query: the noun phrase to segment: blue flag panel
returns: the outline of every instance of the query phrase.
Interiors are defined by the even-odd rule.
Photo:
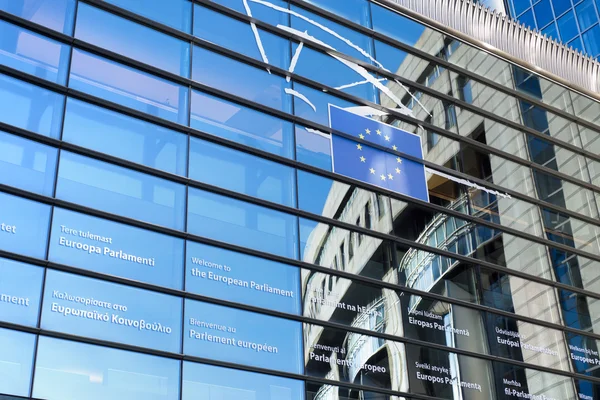
[[[424,165],[372,147],[371,143],[383,146],[421,159],[423,158],[420,137],[392,126],[344,110],[330,104],[329,108],[331,128],[357,138],[352,140],[333,134],[331,136],[332,146],[333,172],[428,202],[429,199]]]

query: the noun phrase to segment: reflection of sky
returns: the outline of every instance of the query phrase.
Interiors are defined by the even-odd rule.
[[[16,15],[27,20],[70,35],[72,30],[75,6],[76,0],[71,0],[0,0],[0,9]]]
[[[0,328],[0,378],[0,393],[21,396],[28,396],[31,377],[31,373],[33,366],[33,359],[34,347],[36,336],[32,334],[24,333]]]

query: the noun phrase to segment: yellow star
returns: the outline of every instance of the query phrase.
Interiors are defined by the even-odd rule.
[[[402,161],[400,157],[397,157],[397,162],[401,164],[402,164]]]
[[[359,144],[356,145],[358,150],[362,150],[362,146]]]
[[[387,135],[384,136],[384,137],[386,141],[389,141],[390,139],[391,138]]]
[[[381,180],[385,181],[386,180],[386,176],[382,174],[383,175],[380,175]]]
[[[388,178],[391,180],[393,180],[393,175],[392,174],[388,174]]]
[[[360,157],[361,162],[366,162],[366,158],[363,156]]]
[[[399,168],[396,168],[395,170],[398,175],[401,171]]]
[[[359,134],[359,138],[362,139],[366,138],[365,137],[363,134]]]
[[[369,170],[371,174],[375,174],[375,170],[372,168],[369,169]]]
[[[372,132],[368,129],[365,129],[365,132],[370,135],[371,133]]]
[[[394,151],[397,151],[397,146],[395,145],[393,145],[392,148]]]
[[[378,129],[377,128],[376,133],[379,135],[381,135],[381,131]]]

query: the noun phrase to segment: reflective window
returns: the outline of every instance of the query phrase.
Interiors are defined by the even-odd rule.
[[[572,379],[568,377],[498,362],[494,362],[493,368],[496,382],[496,394],[497,398],[512,398],[516,397],[533,399],[537,398],[542,399],[561,399],[576,398]]]
[[[194,35],[198,37],[232,50],[254,58],[263,61],[262,55],[254,33],[251,28],[250,24],[234,19],[220,13],[195,4],[194,15]],[[267,58],[269,64],[284,69],[288,69],[290,62],[290,44],[288,40],[274,34],[258,29],[258,34],[264,53]]]
[[[184,221],[185,187],[176,183],[71,153],[63,151],[60,160],[56,193],[56,197],[65,200],[117,214],[177,229],[183,229]]]
[[[292,258],[296,258],[297,252],[297,217],[284,213],[204,191],[190,188],[188,204],[188,232],[221,241]]]
[[[29,393],[32,375],[33,366],[34,350],[36,335],[4,329],[0,328],[0,393],[28,397]]]
[[[573,11],[570,11],[564,15],[557,20],[561,36],[561,39],[565,42],[569,41],[579,33],[577,25]]]
[[[65,84],[70,47],[4,21],[0,21],[0,63],[20,71],[25,72],[56,83]]]
[[[213,185],[277,203],[294,207],[296,202],[296,190],[294,169],[271,161],[196,138],[192,138],[190,142],[190,155],[189,178]]]
[[[59,263],[87,269],[98,272],[177,289],[182,289],[183,269],[183,240],[169,236],[82,214],[55,208],[53,215],[49,254],[49,260]]]
[[[41,323],[41,328],[73,334],[86,337],[90,337],[171,352],[179,352],[181,339],[182,300],[177,297],[52,270],[46,274]]]
[[[78,7],[75,37],[98,46],[150,65],[184,77],[189,77],[190,51],[190,44],[183,41],[144,26],[91,6],[81,2]]]
[[[184,353],[190,355],[217,360],[294,373],[302,373],[302,335],[301,324],[298,322],[202,302],[185,300],[185,318]]]
[[[73,50],[69,86],[73,89],[79,90],[151,115],[183,124],[187,124],[188,120],[187,104],[188,100],[188,89],[184,87],[154,76],[79,50]]]
[[[264,400],[304,400],[304,384],[300,381],[250,372],[188,362],[183,362],[183,377],[182,400],[197,400],[201,398],[208,400],[224,399],[251,400],[259,399]]]
[[[383,34],[411,46],[415,46],[416,42],[420,39],[426,28],[425,26],[419,23],[383,7],[372,3],[371,6],[371,10],[373,21],[373,29],[379,33]]]
[[[45,337],[40,337],[38,346],[33,393],[33,397],[51,400],[104,400],[108,399],[115,400],[147,399],[156,400],[178,400],[180,383],[180,362],[176,360],[109,348]]]
[[[142,1],[120,0],[103,0],[107,2],[128,10],[150,19],[188,33],[190,32],[192,8],[192,3],[188,0],[169,0],[167,3],[162,0],[146,0]]]
[[[300,303],[299,282],[300,274],[297,267],[287,265],[203,244],[188,241],[186,252],[186,290],[203,295],[274,310],[295,314],[299,313]]]
[[[347,0],[342,3],[337,0],[307,0],[307,2],[311,3],[321,8],[331,12],[341,17],[362,25],[368,27],[371,25],[370,19],[369,2],[368,0]]]
[[[590,29],[582,35],[582,39],[584,43],[586,49],[589,54],[594,57],[600,53],[600,25],[596,25]]]
[[[0,318],[4,321],[24,325],[33,326],[37,326],[38,314],[42,287],[43,269],[35,266],[2,258],[0,258]]]
[[[41,259],[45,258],[47,240],[50,214],[50,206],[0,192],[0,249]]]
[[[293,142],[292,123],[229,101],[197,91],[192,91],[192,104],[191,127],[241,144],[293,159]]]
[[[0,0],[0,9],[25,19],[71,36],[72,33],[76,0]]]
[[[187,135],[118,113],[76,100],[68,97],[62,139],[80,146],[111,155],[154,168],[185,176],[187,152]]]
[[[289,15],[286,13],[279,10],[280,9],[288,9],[287,1],[281,0],[269,0],[269,3],[273,4],[276,8],[269,7],[259,3],[255,3],[251,1],[248,1],[248,5],[251,15],[255,18],[269,23],[273,25],[277,25],[280,24],[285,26],[289,26]],[[238,0],[213,0],[214,2],[230,8],[242,14],[248,15],[243,2]]]
[[[220,90],[275,109],[291,112],[291,103],[283,90],[291,85],[283,77],[271,74],[266,71],[199,47],[194,47],[193,54],[192,76],[194,80],[213,87]]]
[[[0,121],[24,129],[46,136],[58,138],[60,134],[60,127],[62,120],[64,101],[64,96],[48,90],[18,80],[5,75],[0,75]]]
[[[564,12],[571,7],[571,0],[552,0],[553,8],[554,6],[554,11],[557,16],[562,14]]]
[[[533,6],[536,18],[538,28],[541,28],[545,26],[554,19],[554,17],[550,3],[550,0],[542,0]]]
[[[332,166],[331,151],[331,143],[329,134],[324,133],[313,129],[300,126],[295,126],[296,140],[296,159],[300,162],[326,170],[331,171]]]
[[[593,0],[585,0],[577,5],[575,9],[577,16],[580,30],[584,31],[588,28],[593,24],[598,22],[598,18],[596,12]]]
[[[58,149],[6,133],[0,131],[0,183],[48,196],[53,196],[54,177],[56,172],[57,150]]]
[[[331,95],[320,90],[317,90],[301,84],[294,82],[294,90],[302,96],[293,96],[294,108],[294,114],[298,116],[322,125],[329,126],[329,121],[328,106],[331,104],[344,108],[357,106],[358,105]]]

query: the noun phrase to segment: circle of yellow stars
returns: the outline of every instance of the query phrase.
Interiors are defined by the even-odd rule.
[[[386,175],[381,173],[380,178],[383,181],[389,180],[393,180],[395,176],[390,173]],[[365,140],[365,136],[362,132],[358,135],[361,140]],[[370,173],[375,175],[377,171],[373,168],[370,168],[369,171]],[[398,164],[402,165],[402,159],[399,157],[397,157],[396,160]],[[364,163],[366,162],[366,158],[361,155],[359,160]],[[396,174],[400,174],[401,172],[400,168],[396,166],[395,171]],[[362,145],[360,144],[355,145],[359,151],[362,151]],[[371,130],[367,128],[364,132],[368,135],[371,135]],[[378,129],[375,131],[377,135],[381,136],[382,134],[381,130]],[[390,141],[390,137],[387,135],[383,136],[386,141]],[[397,151],[397,146],[392,144],[391,148],[395,151]]]

